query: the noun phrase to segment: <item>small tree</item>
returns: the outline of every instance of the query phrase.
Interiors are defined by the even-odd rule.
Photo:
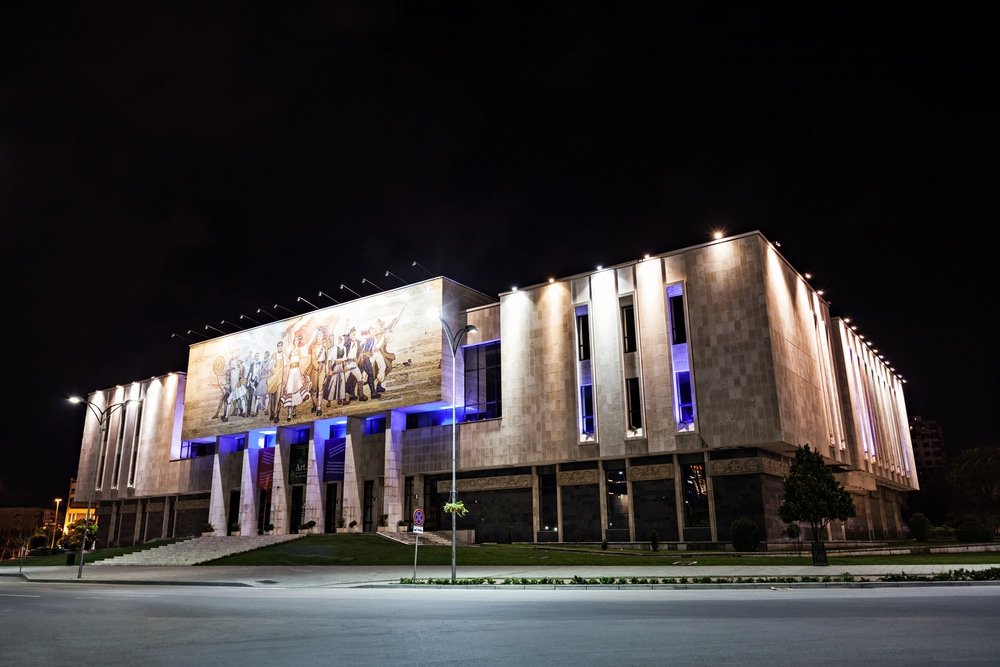
[[[69,525],[61,543],[64,549],[74,551],[78,551],[80,547],[80,543],[83,538],[84,526],[86,523],[87,542],[84,549],[93,548],[97,533],[98,528],[95,520],[92,517],[89,521],[81,518]]]
[[[855,508],[851,496],[834,477],[832,471],[825,464],[821,454],[807,445],[798,448],[788,476],[784,480],[784,500],[778,511],[780,518],[787,523],[802,521],[808,523],[812,532],[812,561],[814,565],[828,565],[825,547],[822,538],[822,531],[832,519],[845,520],[855,516]]]
[[[931,524],[930,520],[922,513],[917,512],[913,514],[910,518],[908,523],[911,535],[916,541],[925,542],[929,539]]]

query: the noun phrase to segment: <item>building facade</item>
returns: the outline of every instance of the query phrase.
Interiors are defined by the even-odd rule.
[[[427,530],[451,527],[443,508],[451,488],[453,437],[455,442],[458,496],[470,510],[457,524],[470,541],[487,542],[639,542],[651,539],[681,545],[729,542],[732,521],[747,516],[762,526],[769,542],[781,540],[785,527],[777,515],[783,480],[798,445],[817,447],[856,501],[857,517],[830,527],[829,540],[874,540],[901,537],[900,508],[906,493],[918,488],[901,381],[847,323],[830,315],[828,304],[760,233],[753,232],[499,294],[498,300],[441,277],[191,345],[188,370],[94,393],[88,399],[101,410],[123,403],[102,423],[91,413],[84,426],[76,501],[98,500],[102,544],[130,544],[160,537],[200,534],[210,526],[216,534],[398,530],[418,507],[425,511]],[[470,325],[476,328],[452,345],[453,335]]]

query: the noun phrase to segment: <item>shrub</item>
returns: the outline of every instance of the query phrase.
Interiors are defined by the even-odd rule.
[[[214,532],[214,526],[210,523],[206,523],[203,528],[202,531],[204,533],[210,533]]]
[[[354,528],[359,523],[355,520],[353,520],[349,523],[349,527],[351,528]]]
[[[655,552],[658,551],[659,546],[658,535],[656,530],[651,530],[649,538],[650,546],[651,550]]]
[[[993,542],[993,531],[986,526],[976,515],[966,515],[962,520],[956,531],[957,538],[961,542]]]
[[[760,545],[761,537],[761,531],[757,524],[752,519],[745,517],[738,517],[731,523],[731,537],[733,546],[736,551],[756,551]]]
[[[922,542],[926,542],[929,538],[931,527],[931,521],[922,513],[915,513],[910,518],[908,523],[912,537],[916,540]]]
[[[309,521],[304,523],[299,526],[299,528],[305,530],[310,529],[316,526],[316,524],[315,520],[311,520]]]
[[[608,543],[606,539],[603,539],[601,543],[601,549],[603,550],[607,550],[608,548]]]
[[[794,523],[791,523],[785,526],[785,533],[789,538],[794,539],[798,539],[801,534],[801,529],[799,525]]]
[[[954,530],[947,526],[933,526],[929,532],[929,539],[935,541],[949,541],[954,539]]]

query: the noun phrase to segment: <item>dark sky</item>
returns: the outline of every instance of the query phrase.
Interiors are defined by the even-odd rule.
[[[716,226],[734,234],[759,229],[826,292],[835,315],[851,315],[907,379],[908,411],[942,421],[950,447],[997,444],[997,134],[996,21],[972,3],[929,9],[781,3],[780,9],[706,7],[704,3],[535,3],[519,10],[502,3],[278,3],[271,6],[76,2],[0,10],[0,215],[4,325],[9,374],[0,463],[0,504],[52,505],[75,473],[85,412],[64,398],[187,367],[187,344],[171,335],[237,318],[277,302],[292,309],[343,282],[364,294],[363,276],[380,285],[387,268],[408,281],[425,277],[411,262],[490,293],[702,242]]]

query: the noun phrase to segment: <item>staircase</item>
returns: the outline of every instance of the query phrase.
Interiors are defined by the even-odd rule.
[[[283,535],[217,536],[202,536],[150,549],[138,551],[95,562],[93,566],[139,565],[144,566],[189,566],[244,552],[262,548],[290,541],[305,536],[298,534]]]
[[[425,532],[419,535],[421,545],[442,546],[451,546],[451,541],[450,532]],[[382,532],[376,533],[380,536],[403,544],[414,545],[418,533],[408,532]]]

